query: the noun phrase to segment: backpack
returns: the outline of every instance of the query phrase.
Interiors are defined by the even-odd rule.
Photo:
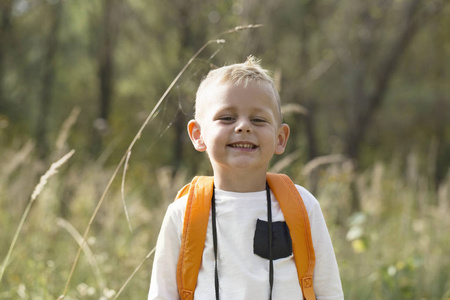
[[[211,201],[214,187],[213,177],[197,176],[179,191],[175,200],[187,194],[188,196],[184,220],[180,252],[177,267],[177,282],[179,294],[182,300],[189,300],[193,299],[202,258],[211,206]],[[309,219],[304,203],[295,185],[287,175],[271,173],[267,173],[267,181],[281,208],[290,232],[294,257],[298,276],[304,299],[309,300],[316,300],[313,288],[313,274],[315,262],[315,256],[312,242]]]

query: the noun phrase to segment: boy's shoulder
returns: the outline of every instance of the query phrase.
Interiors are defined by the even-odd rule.
[[[185,195],[181,197],[176,199],[176,201],[171,202],[167,208],[166,215],[169,218],[173,221],[178,223],[184,219],[185,212],[187,203],[188,195]]]
[[[319,206],[319,203],[315,196],[304,187],[297,184],[295,184],[296,187],[301,196],[304,203],[307,211],[308,211],[308,213],[316,207]]]
[[[185,209],[187,204],[188,196],[187,194],[178,198],[174,198],[176,199],[171,203],[169,205],[169,209],[176,210]]]
[[[308,213],[309,213],[317,207],[320,206],[318,201],[311,192],[310,192],[304,187],[300,185],[296,184],[295,185],[295,186],[301,197],[304,203],[306,209]],[[180,216],[184,215],[184,212],[186,208],[188,198],[187,194],[178,198],[169,205],[169,209],[174,213]]]

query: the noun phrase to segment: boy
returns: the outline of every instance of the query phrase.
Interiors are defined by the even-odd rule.
[[[278,202],[266,183],[266,179],[269,163],[273,155],[283,153],[290,133],[289,125],[282,123],[279,95],[271,78],[252,56],[245,63],[227,66],[211,71],[201,83],[196,96],[195,119],[188,123],[188,133],[196,150],[207,154],[212,166],[214,186],[212,212],[208,222],[205,243],[193,299],[202,300],[222,299],[227,300],[262,299],[303,299],[302,291],[297,274],[295,261],[288,240],[285,244],[287,251],[269,262],[256,248],[259,223],[274,223],[273,239],[277,240],[277,234],[289,233],[288,228],[274,224],[284,224],[285,218]],[[181,299],[177,287],[177,263],[179,256],[187,198],[186,195],[169,205],[158,239],[148,300],[161,299],[170,300]],[[344,299],[337,264],[329,234],[318,202],[305,188],[295,185],[305,205],[309,220],[315,255],[315,264],[313,280],[314,291],[317,299]]]

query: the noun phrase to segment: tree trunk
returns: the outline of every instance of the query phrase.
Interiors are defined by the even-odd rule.
[[[107,121],[110,113],[111,101],[113,91],[113,61],[114,45],[113,41],[115,33],[115,29],[113,23],[113,10],[114,0],[105,0],[104,4],[103,25],[103,29],[102,44],[100,45],[99,66],[100,91],[99,112],[99,117]]]
[[[377,110],[380,106],[382,102],[390,81],[397,67],[402,55],[417,31],[417,18],[416,14],[419,9],[420,0],[411,0],[405,9],[405,15],[403,19],[403,24],[387,55],[381,59],[380,68],[375,78],[375,87],[371,93],[364,93],[366,69],[362,67],[362,72],[357,74],[356,83],[353,88],[353,97],[354,113],[351,117],[353,121],[351,123],[347,134],[346,149],[346,153],[348,157],[357,161],[359,156],[360,147],[364,136]]]
[[[181,1],[183,2],[173,2],[174,8],[176,12],[178,22],[177,23],[180,39],[180,57],[184,59],[189,59],[185,57],[186,53],[194,53],[201,46],[200,42],[205,40],[206,35],[204,29],[199,30],[194,33],[192,24],[199,21],[193,20],[194,12],[199,8],[199,3],[191,3]],[[184,153],[187,135],[186,130],[186,117],[180,108],[177,113],[173,128],[175,131],[175,138],[173,142],[173,146],[172,161],[175,169],[173,175],[175,176],[185,157]],[[178,96],[183,102],[188,96],[181,88]]]
[[[386,55],[380,59],[380,67],[374,79],[374,89],[370,92],[366,92],[366,79],[368,76],[367,62],[374,53],[371,48],[371,41],[362,44],[359,61],[357,61],[353,70],[354,74],[353,78],[352,93],[349,106],[350,119],[345,148],[346,155],[352,160],[354,167],[354,171],[358,172],[358,164],[361,145],[368,128],[376,112],[382,103],[390,81],[397,67],[404,52],[415,34],[417,30],[418,21],[417,14],[421,1],[419,0],[411,0],[406,4],[403,20],[403,24]],[[352,196],[351,201],[351,211],[354,212],[361,210],[361,205],[355,180],[352,180],[350,188]]]
[[[1,16],[0,25],[0,114],[4,113],[7,108],[6,101],[4,93],[3,84],[5,66],[4,68],[5,58],[7,46],[10,41],[12,4],[12,0],[2,0],[0,3],[0,12]]]
[[[307,142],[307,153],[309,161],[318,156],[316,132],[315,129],[315,105],[313,100],[308,94],[304,87],[300,87],[299,95],[299,99],[303,99],[304,103],[303,105],[307,108],[308,112],[305,118],[305,131]],[[307,18],[314,16],[314,1],[309,1],[307,5],[304,6],[305,11],[301,19],[300,35],[301,39],[300,62],[300,68],[304,74],[311,69],[310,40],[312,27],[308,26]]]
[[[51,6],[51,22],[50,31],[47,40],[47,46],[43,66],[42,87],[38,110],[36,129],[36,137],[38,154],[42,160],[49,156],[48,131],[48,118],[52,100],[52,92],[55,74],[55,61],[58,45],[58,34],[61,21],[62,9],[62,3],[60,2]]]
[[[108,123],[111,110],[111,106],[114,90],[114,84],[113,80],[114,76],[114,57],[115,43],[117,35],[118,21],[115,17],[116,6],[117,4],[115,0],[103,0],[103,10],[102,27],[100,39],[98,62],[99,91],[98,106],[98,114],[94,124],[93,140],[91,144],[93,154],[97,155],[101,150],[104,136],[108,133]]]

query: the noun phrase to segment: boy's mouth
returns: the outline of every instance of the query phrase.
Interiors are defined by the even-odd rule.
[[[227,145],[232,148],[249,149],[256,149],[257,147],[257,146],[251,143],[244,143],[240,142],[238,143],[234,143]]]

